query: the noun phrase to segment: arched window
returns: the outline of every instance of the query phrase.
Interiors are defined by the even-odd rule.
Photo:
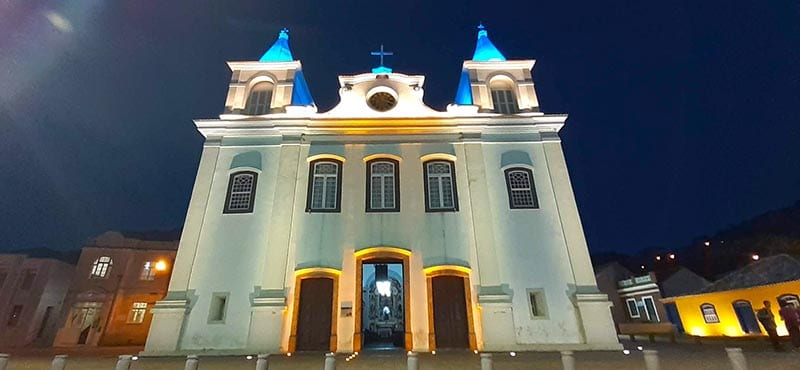
[[[341,188],[341,166],[342,162],[334,159],[322,159],[310,162],[307,204],[307,211],[312,212],[340,212]]]
[[[510,168],[505,170],[505,175],[509,201],[510,209],[539,208],[538,201],[536,194],[533,178],[533,174],[530,169],[522,167]]]
[[[391,159],[382,158],[367,161],[367,203],[366,212],[395,212],[400,210],[399,201],[399,188],[398,184],[399,178],[398,161]]]
[[[107,256],[102,256],[94,261],[91,271],[90,278],[107,278],[113,264],[113,260]]]
[[[271,82],[261,82],[254,85],[251,89],[246,105],[245,114],[252,115],[259,115],[268,114],[270,110],[270,106],[272,97],[273,85]]]
[[[257,173],[250,171],[243,171],[234,173],[230,175],[224,213],[249,213],[253,211],[257,178]]]
[[[494,79],[490,84],[490,90],[495,113],[506,114],[514,114],[519,112],[516,96],[514,92],[515,87],[513,83],[503,78]]]
[[[440,160],[434,160],[423,163],[425,183],[426,212],[458,211],[458,202],[454,163],[450,161]]]
[[[700,306],[704,319],[705,323],[718,323],[720,322],[714,305],[707,303],[705,303]]]
[[[777,299],[779,303],[779,306],[783,307],[785,305],[790,304],[795,306],[796,307],[800,308],[800,300],[796,294],[781,294]]]

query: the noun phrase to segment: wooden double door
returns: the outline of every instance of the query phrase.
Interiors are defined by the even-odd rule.
[[[296,333],[296,351],[329,351],[331,346],[334,287],[334,280],[330,278],[307,278],[301,280]]]
[[[436,276],[431,279],[434,331],[436,348],[456,348],[460,349],[469,348],[469,327],[466,301],[465,278],[457,276]]]

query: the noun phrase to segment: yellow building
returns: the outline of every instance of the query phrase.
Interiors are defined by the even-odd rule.
[[[696,294],[666,298],[661,301],[669,306],[674,305],[679,315],[680,325],[686,334],[694,336],[721,336],[734,337],[758,335],[766,335],[755,316],[755,311],[764,306],[763,301],[772,301],[771,308],[775,317],[779,335],[788,335],[784,324],[778,312],[782,305],[789,304],[800,306],[798,295],[800,291],[800,263],[793,257],[783,254],[762,259],[728,275]]]

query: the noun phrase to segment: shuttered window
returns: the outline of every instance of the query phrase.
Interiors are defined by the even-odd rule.
[[[246,106],[245,114],[250,115],[262,115],[270,113],[270,107],[272,95],[273,84],[269,82],[262,82],[253,86],[250,92]]]
[[[450,161],[437,160],[425,162],[424,165],[426,208],[426,212],[457,211],[458,206],[455,177],[454,164]]]

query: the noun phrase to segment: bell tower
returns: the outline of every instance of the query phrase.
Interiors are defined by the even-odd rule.
[[[317,110],[305,80],[300,61],[293,58],[288,42],[289,38],[288,28],[280,31],[277,39],[258,61],[228,62],[228,66],[233,71],[225,106],[225,110],[222,118],[229,119],[240,119],[277,113],[302,114],[316,113]]]
[[[463,110],[468,106],[476,107],[478,112],[487,113],[511,114],[533,112],[539,112],[539,105],[534,86],[531,72],[536,60],[508,60],[491,41],[488,36],[488,32],[482,24],[478,26],[477,44],[471,60],[464,61],[460,80],[454,104],[448,107],[448,111],[457,110]]]

